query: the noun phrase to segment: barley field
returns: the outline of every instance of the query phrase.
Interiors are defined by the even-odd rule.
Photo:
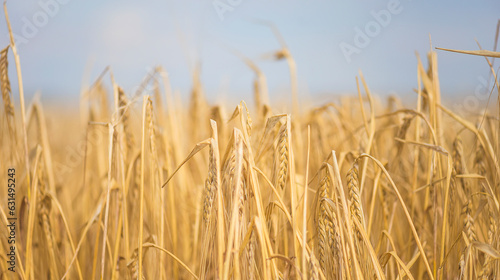
[[[253,100],[215,104],[207,102],[198,72],[193,72],[192,89],[187,105],[171,87],[171,81],[165,68],[157,67],[142,83],[152,91],[125,92],[114,80],[112,69],[108,67],[81,95],[78,109],[42,103],[40,96],[25,101],[22,86],[18,92],[11,92],[10,82],[23,84],[16,47],[13,42],[1,51],[0,74],[3,105],[0,117],[0,260],[0,279],[348,279],[498,279],[500,275],[499,204],[500,194],[498,82],[495,69],[490,67],[495,80],[490,100],[494,109],[474,112],[452,110],[441,97],[437,67],[439,50],[433,49],[416,63],[418,87],[414,89],[416,103],[408,105],[396,96],[381,98],[370,93],[369,79],[360,72],[356,79],[358,92],[317,106],[303,106],[298,95],[295,59],[286,47],[273,55],[288,64],[291,83],[288,104],[271,104],[265,77],[255,62],[242,59],[255,74]],[[483,51],[469,53],[485,56],[488,62],[500,53]],[[20,102],[14,105],[14,95]]]

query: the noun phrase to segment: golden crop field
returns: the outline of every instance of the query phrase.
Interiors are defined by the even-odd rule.
[[[498,158],[500,146],[498,96],[500,89],[494,67],[491,72],[495,79],[490,100],[495,109],[473,112],[451,110],[441,98],[437,67],[439,50],[433,49],[416,64],[418,85],[414,90],[417,103],[408,105],[396,96],[381,98],[370,93],[369,78],[360,73],[356,79],[358,94],[336,98],[318,106],[304,106],[299,103],[296,66],[291,52],[285,47],[274,54],[275,59],[287,62],[290,73],[290,105],[271,103],[264,74],[252,60],[242,59],[255,74],[253,99],[236,104],[210,104],[205,97],[198,72],[194,72],[192,89],[187,105],[171,89],[170,78],[165,69],[158,67],[143,81],[154,89],[150,95],[139,92],[125,92],[114,80],[111,68],[107,68],[81,95],[79,108],[64,108],[59,105],[43,104],[38,97],[25,101],[23,89],[12,93],[10,83],[23,83],[16,47],[12,42],[0,52],[0,78],[3,104],[0,116],[0,279],[354,279],[498,279],[500,275],[500,233],[499,229],[500,169]],[[499,52],[477,51],[475,58],[490,61]],[[14,96],[21,101],[14,105]]]

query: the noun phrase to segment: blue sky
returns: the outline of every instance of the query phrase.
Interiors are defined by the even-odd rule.
[[[18,38],[25,88],[28,95],[40,90],[42,95],[66,99],[77,99],[86,67],[90,67],[93,81],[108,64],[112,67],[117,83],[129,91],[138,85],[151,66],[162,65],[169,72],[173,88],[188,96],[191,85],[191,72],[197,64],[201,65],[202,81],[209,100],[228,96],[234,99],[250,99],[254,74],[229,50],[234,49],[255,61],[266,74],[272,98],[282,98],[289,93],[288,69],[285,62],[272,60],[270,54],[279,49],[279,44],[270,29],[257,23],[260,19],[273,22],[281,32],[298,66],[300,96],[325,96],[329,94],[353,93],[356,89],[355,78],[361,68],[371,89],[378,94],[398,93],[402,96],[412,96],[411,90],[416,87],[416,50],[424,59],[429,47],[429,33],[434,46],[461,49],[477,49],[475,38],[487,49],[493,48],[496,25],[500,15],[500,1],[411,1],[407,0],[371,1],[295,1],[225,0],[215,1],[185,0],[179,1],[159,0],[143,1],[121,0],[67,0],[11,1],[7,3],[14,32]],[[489,71],[484,58],[438,51],[442,93],[449,97],[473,92],[479,83],[479,77],[488,77]],[[0,47],[6,46],[9,42],[3,17],[0,24]],[[355,37],[361,30],[370,41],[356,45]],[[10,75],[14,90],[16,90],[14,62],[10,57]],[[347,60],[341,46],[351,46],[357,49]],[[378,22],[373,14],[386,15]],[[216,7],[228,9],[218,11]]]

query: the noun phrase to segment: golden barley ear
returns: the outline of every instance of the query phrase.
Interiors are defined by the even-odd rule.
[[[15,124],[14,105],[12,100],[11,91],[10,81],[8,75],[8,57],[7,59],[9,45],[0,51],[0,85],[4,107],[5,112],[7,120],[9,132],[11,136],[15,139],[16,137]]]
[[[132,279],[139,279],[138,264],[138,248],[134,249],[134,250],[129,262],[128,261],[127,266],[129,270],[129,277]],[[141,275],[140,279],[143,280],[146,278],[142,272]]]
[[[125,158],[126,158],[133,153],[134,149],[135,142],[134,135],[132,132],[131,120],[130,115],[131,105],[126,95],[121,87],[118,87],[118,98],[119,114],[123,128],[125,144]]]
[[[149,99],[147,105],[147,112],[146,121],[148,126],[148,130],[150,143],[150,151],[154,159],[156,165],[158,166],[158,151],[156,143],[157,142],[156,137],[155,118],[154,114],[153,103],[151,99]]]
[[[214,141],[211,141],[209,148],[209,161],[208,176],[205,182],[205,196],[203,208],[203,219],[206,225],[208,225],[211,219],[213,203],[214,201],[218,183],[217,180],[217,166],[215,161],[214,146]]]
[[[364,216],[362,206],[360,193],[358,179],[358,166],[356,162],[349,171],[347,176],[349,196],[350,198],[350,211],[352,218],[357,220],[360,225],[364,226]],[[358,235],[360,235],[359,230],[356,226],[353,227]],[[362,240],[361,236],[358,236],[359,240]]]
[[[50,273],[55,276],[56,279],[59,279],[59,269],[58,260],[59,262],[58,253],[58,249],[53,235],[53,231],[52,226],[50,222],[51,200],[46,194],[42,194],[39,199],[38,206],[38,215],[40,223],[42,227],[45,238],[47,248],[49,253],[50,261]]]
[[[475,226],[475,222],[474,218],[472,214],[472,202],[469,200],[465,205],[463,208],[464,218],[464,228],[463,230],[469,240],[469,242],[476,241],[477,241],[477,238]]]
[[[327,200],[329,200],[328,194],[332,184],[332,179],[327,169],[324,176],[320,181],[318,189],[318,205],[319,205],[317,229],[318,235],[318,258],[319,266],[324,275],[335,278],[337,274],[341,257],[340,248],[340,237],[337,231],[338,225],[336,214]],[[313,275],[318,273],[313,271]]]
[[[280,189],[284,189],[287,182],[289,170],[289,144],[288,142],[289,126],[288,122],[281,125],[278,135],[278,140],[276,148],[277,158],[277,167],[276,186]]]
[[[245,118],[246,120],[245,125],[246,123],[246,128],[245,128],[248,135],[249,136],[251,136],[252,126],[252,121],[249,110],[245,102],[243,100],[241,103],[244,108],[246,113]]]
[[[329,181],[326,175],[321,181],[318,190],[319,211],[318,216],[318,224],[317,228],[318,234],[318,251],[319,263],[321,268],[325,273],[326,267],[325,263],[326,261],[326,255],[328,251],[328,247],[327,244],[329,240],[328,231],[328,223],[326,223],[327,217],[326,209],[326,205],[323,199],[327,198],[328,189],[329,185]]]

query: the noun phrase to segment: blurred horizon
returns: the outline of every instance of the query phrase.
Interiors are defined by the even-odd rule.
[[[422,1],[396,0],[363,2],[318,1],[314,2],[222,0],[208,1],[121,1],[42,0],[38,1],[8,1],[7,6],[21,62],[25,94],[30,97],[39,90],[44,99],[74,100],[78,98],[85,71],[90,70],[87,83],[92,83],[107,66],[111,66],[116,81],[130,96],[153,66],[162,65],[169,74],[172,87],[188,97],[192,84],[192,71],[199,64],[201,68],[201,80],[208,99],[212,101],[223,98],[252,100],[252,82],[255,74],[234,54],[235,50],[255,62],[265,73],[272,99],[287,98],[291,89],[287,62],[273,60],[273,54],[281,48],[280,43],[269,27],[258,22],[265,21],[273,24],[279,30],[296,62],[298,71],[299,95],[303,100],[307,96],[322,98],[330,94],[356,93],[355,79],[360,69],[373,93],[383,95],[396,94],[402,98],[414,98],[412,90],[417,87],[417,51],[425,66],[427,62],[426,54],[430,49],[429,35],[434,47],[471,50],[478,49],[476,39],[484,49],[493,50],[500,9],[498,1],[459,4],[455,1]],[[440,85],[444,98],[471,95],[482,84],[491,77],[489,67],[483,57],[464,55],[436,50],[438,54]],[[9,50],[9,72],[13,94],[17,101],[17,82],[14,60]],[[1,21],[0,47],[4,49],[9,43],[5,17]]]

